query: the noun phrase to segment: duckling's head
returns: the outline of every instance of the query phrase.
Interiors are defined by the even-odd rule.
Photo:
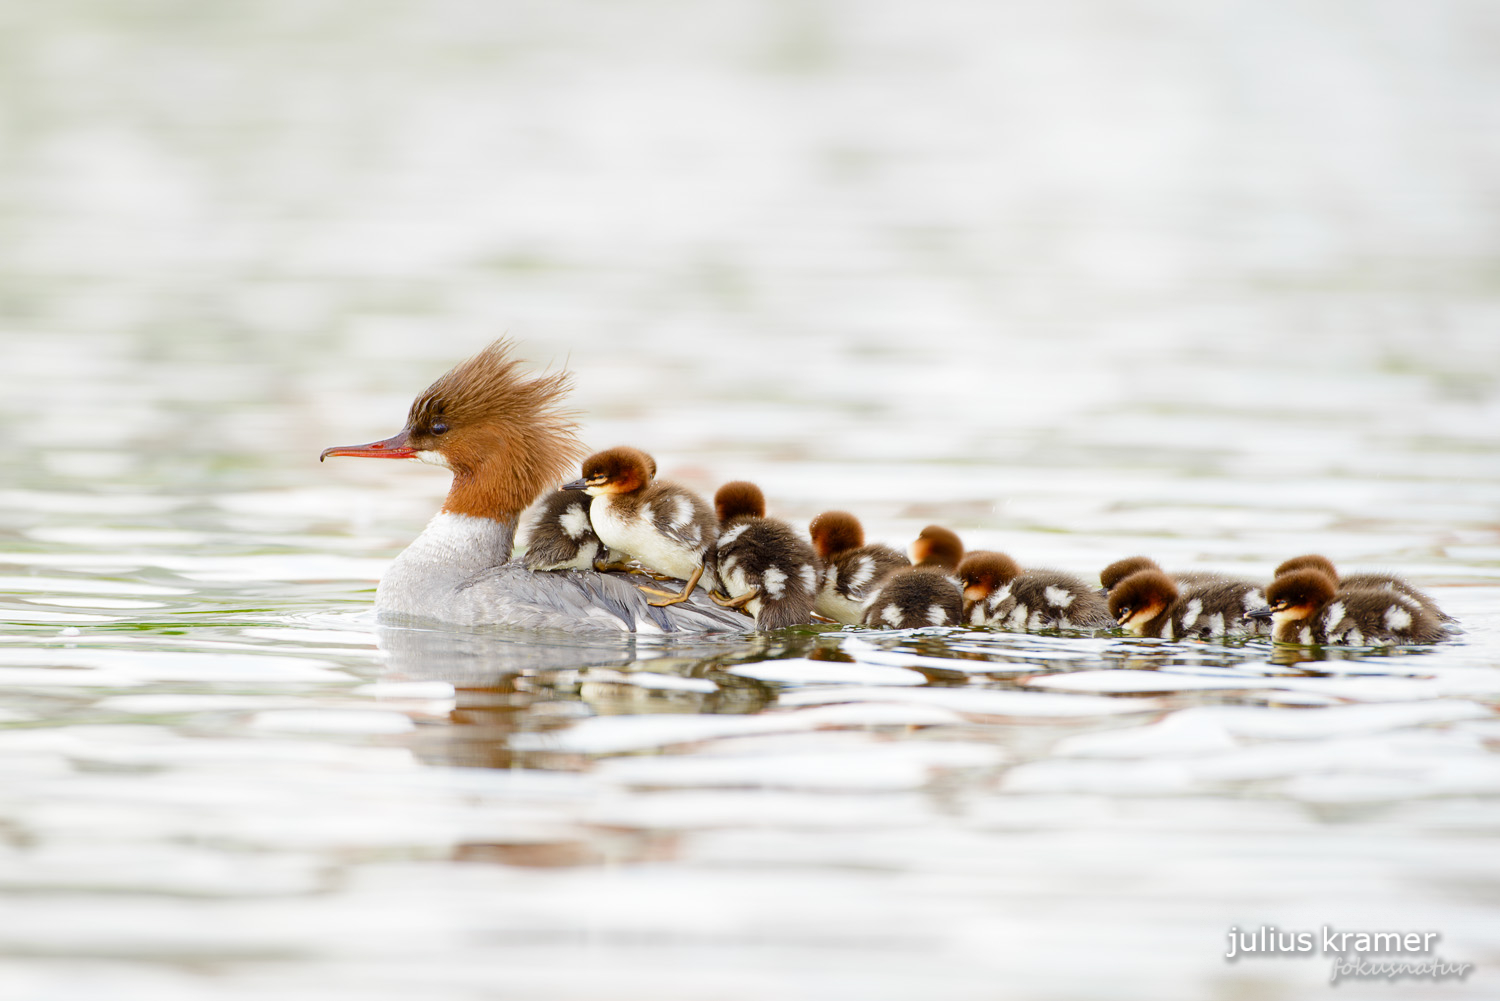
[[[321,456],[415,458],[452,470],[455,480],[443,510],[463,514],[491,517],[513,516],[564,475],[580,452],[573,413],[561,405],[572,378],[565,371],[529,378],[518,370],[520,362],[512,356],[514,344],[502,338],[445,373],[413,401],[403,431],[389,439],[358,446],[327,448]]]
[[[854,515],[845,511],[828,511],[816,516],[809,524],[809,533],[814,548],[822,560],[828,561],[838,554],[864,546],[864,536],[862,525]]]
[[[1336,583],[1340,579],[1335,567],[1328,558],[1320,554],[1309,554],[1291,558],[1280,564],[1275,570],[1273,577],[1279,578],[1286,574],[1301,570],[1314,570],[1323,574]]]
[[[1101,584],[1105,592],[1112,590],[1120,581],[1133,574],[1143,570],[1161,571],[1161,567],[1149,557],[1138,555],[1117,560],[1104,568],[1100,573]]]
[[[645,452],[631,447],[616,447],[591,455],[583,461],[581,479],[564,484],[562,489],[582,490],[592,496],[626,494],[644,489],[652,482],[656,468],[655,460]]]
[[[963,594],[967,610],[973,603],[985,600],[997,590],[1021,573],[1019,565],[1007,554],[989,551],[972,551],[964,557],[957,570],[957,574],[963,586]]]
[[[1318,569],[1304,568],[1281,573],[1266,587],[1265,596],[1272,620],[1278,628],[1287,623],[1299,622],[1312,616],[1317,609],[1332,599],[1337,591],[1335,579]]]
[[[1141,635],[1149,623],[1169,607],[1178,597],[1178,590],[1171,578],[1161,571],[1148,569],[1138,571],[1119,581],[1110,591],[1108,602],[1110,614],[1120,626],[1137,635]]]
[[[964,555],[964,547],[958,535],[950,530],[934,524],[924,527],[907,551],[913,565],[935,567],[951,571],[956,570]]]
[[[748,481],[732,481],[721,486],[714,496],[714,503],[719,523],[722,527],[732,518],[746,516],[760,518],[765,517],[766,506],[764,496],[759,487]]]

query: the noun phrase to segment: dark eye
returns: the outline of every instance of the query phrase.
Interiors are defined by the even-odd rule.
[[[444,423],[439,422],[432,425],[431,424],[430,431],[433,435],[442,435],[448,431],[448,426]]]

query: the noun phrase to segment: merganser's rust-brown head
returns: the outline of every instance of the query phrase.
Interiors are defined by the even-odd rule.
[[[865,543],[862,525],[854,515],[845,511],[828,511],[816,516],[809,524],[809,533],[814,549],[825,563],[841,553],[862,547]]]
[[[1318,608],[1332,600],[1337,591],[1336,579],[1318,569],[1305,568],[1279,574],[1266,588],[1265,595],[1271,619],[1275,625],[1275,633],[1279,635],[1284,625],[1299,622],[1312,616]]]
[[[1109,612],[1119,625],[1135,635],[1144,635],[1150,623],[1167,610],[1178,597],[1179,592],[1174,582],[1162,570],[1139,570],[1120,581],[1110,591],[1108,602]]]
[[[974,603],[986,600],[1001,587],[1012,580],[1022,572],[1020,566],[1007,554],[990,551],[972,551],[965,556],[958,567],[957,574],[962,584],[965,603],[965,617]]]
[[[515,346],[507,339],[498,339],[481,352],[455,366],[415,398],[402,431],[391,438],[364,445],[328,448],[319,457],[342,456],[418,459],[450,469],[455,477],[442,511],[470,516],[511,519],[565,474],[582,449],[577,440],[574,415],[560,404],[571,383],[570,373],[560,372],[529,378],[518,371],[520,362],[511,356]]]
[[[591,455],[582,462],[582,478],[562,485],[562,489],[582,490],[591,496],[626,494],[641,490],[650,485],[655,475],[656,465],[654,458],[643,451],[629,447],[616,447]]]
[[[746,516],[760,518],[765,518],[766,505],[763,493],[757,485],[748,481],[732,481],[721,486],[714,496],[714,503],[719,523],[721,527],[733,518]]]
[[[1161,571],[1161,567],[1151,558],[1141,555],[1117,560],[1104,568],[1100,574],[1101,585],[1105,592],[1112,590],[1118,583],[1133,574],[1143,570]]]
[[[1340,578],[1334,565],[1328,558],[1320,554],[1307,554],[1286,560],[1276,568],[1273,577],[1278,578],[1290,573],[1301,570],[1314,570],[1323,574],[1337,584]]]
[[[914,565],[940,568],[955,571],[964,557],[964,547],[958,535],[950,530],[940,526],[928,525],[922,530],[909,548],[908,555]]]

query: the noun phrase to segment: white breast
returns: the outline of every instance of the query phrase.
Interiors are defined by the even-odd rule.
[[[608,548],[625,554],[652,569],[686,579],[700,566],[701,558],[697,552],[658,533],[648,519],[637,516],[622,516],[608,495],[600,495],[591,502],[590,515],[596,533]]]

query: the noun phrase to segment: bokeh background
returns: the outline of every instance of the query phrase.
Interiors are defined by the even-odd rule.
[[[0,820],[0,973],[22,997],[355,997],[793,997],[856,987],[867,996],[1253,998],[1322,996],[1322,961],[1227,965],[1218,958],[1229,923],[1442,928],[1452,958],[1496,965],[1494,708],[1500,586],[1500,8],[1486,0],[1063,0],[1051,3],[350,0],[59,2],[0,6],[0,645],[10,792]],[[440,768],[489,761],[515,729],[475,730],[474,697],[393,671],[366,614],[373,580],[433,511],[446,484],[433,468],[315,460],[320,449],[394,434],[411,397],[452,363],[504,334],[537,366],[569,366],[588,444],[638,444],[695,487],[752,477],[790,520],[845,506],[891,543],[941,520],[981,545],[1086,574],[1129,552],[1260,575],[1297,551],[1413,574],[1465,620],[1466,639],[1420,663],[1350,662],[1341,671],[1437,678],[1436,688],[1345,687],[1277,696],[1277,706],[1384,707],[1357,747],[1304,716],[1300,761],[1188,774],[1177,757],[1287,734],[1236,723],[1207,743],[1169,741],[1137,771],[1004,770],[984,755],[903,759],[894,788],[812,757],[695,801],[642,794],[670,778],[588,771],[588,741],[558,774]],[[636,673],[585,699],[562,682],[484,697],[533,713],[520,730],[598,713],[739,711],[720,678],[685,677],[676,704]],[[954,736],[1028,762],[1076,731],[962,703]],[[1410,996],[1493,997],[1483,976]],[[1183,687],[1167,707],[1207,708],[1234,697]],[[1108,643],[1079,641],[1088,667],[1115,666]],[[542,845],[472,860],[455,845]],[[1257,660],[1230,650],[1203,670]]]

